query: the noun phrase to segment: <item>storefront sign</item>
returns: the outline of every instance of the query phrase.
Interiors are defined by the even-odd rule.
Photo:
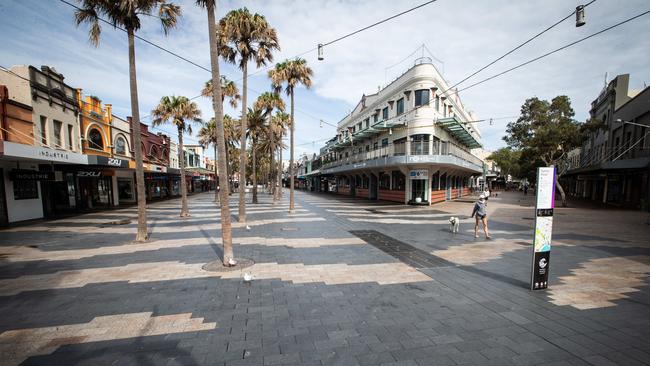
[[[15,169],[9,172],[9,176],[10,180],[15,181],[51,181],[55,180],[55,176],[54,172],[48,172],[28,170],[21,170]]]
[[[115,167],[120,168],[129,168],[129,161],[124,159],[114,158],[104,156],[90,155],[88,157],[88,163],[91,165],[98,165]]]
[[[155,165],[156,164],[144,164],[144,169],[148,171],[155,172],[163,172],[161,173],[167,172],[167,167]]]
[[[88,165],[88,156],[81,154],[64,150],[59,150],[51,148],[34,146],[9,142],[7,141],[2,141],[2,155],[10,157],[31,159],[67,163]]]
[[[536,205],[535,214],[534,249],[531,282],[531,290],[547,289],[548,281],[550,258],[552,231],[555,188],[555,167],[543,167],[538,169],[537,176]]]
[[[77,174],[78,177],[98,177],[102,176],[102,172],[100,171],[78,171]]]
[[[409,175],[411,180],[424,180],[428,179],[428,170],[426,169],[421,169],[417,170],[411,170]]]

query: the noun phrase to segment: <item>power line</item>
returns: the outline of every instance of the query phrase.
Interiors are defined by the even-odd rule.
[[[376,26],[398,17],[423,7],[432,3],[436,2],[438,0],[431,0],[426,2],[404,11],[396,14],[389,17],[367,26],[347,34],[340,37],[331,41],[322,44],[322,46],[327,46],[359,33]]]
[[[529,64],[551,55],[558,52],[596,36],[619,26],[627,23],[640,17],[649,14],[650,10],[644,12],[620,22],[594,33],[570,43],[551,51],[532,59],[494,75],[456,91],[456,93],[463,91],[478,85],[515,70]]]
[[[487,64],[463,79],[449,88],[452,89],[461,84],[487,68],[501,60],[532,41],[545,33],[574,15],[576,12],[574,9],[574,11],[550,26],[535,35],[524,42],[520,44],[506,53],[492,61]],[[593,0],[583,6],[586,8],[597,0]]]

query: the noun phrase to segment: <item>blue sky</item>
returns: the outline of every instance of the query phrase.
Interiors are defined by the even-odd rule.
[[[352,109],[363,93],[373,93],[410,67],[420,52],[408,57],[424,43],[450,83],[459,81],[488,62],[571,12],[581,2],[572,0],[525,1],[487,0],[465,1],[440,0],[418,10],[327,47],[324,61],[319,62],[315,51],[304,55],[315,74],[312,89],[298,89],[296,100],[296,153],[317,151],[323,140],[335,135],[335,128],[326,124],[320,127],[319,119],[335,124]],[[549,99],[563,93],[571,98],[577,119],[585,120],[590,104],[603,87],[606,73],[609,79],[620,73],[631,73],[631,88],[639,89],[650,82],[650,36],[650,14],[623,26],[508,74],[461,93],[463,103],[481,119],[517,116],[522,102],[532,96]],[[50,65],[65,75],[68,83],[113,104],[114,113],[124,117],[130,114],[126,34],[104,24],[101,44],[97,49],[87,41],[87,26],[75,27],[73,20],[74,9],[56,0],[10,0],[0,2],[0,33],[4,42],[0,51],[0,65],[7,67],[17,64]],[[344,1],[220,1],[217,18],[229,10],[245,6],[266,16],[270,24],[277,29],[282,49],[275,55],[275,62],[294,56],[347,33],[423,2],[374,0]],[[210,74],[144,43],[136,41],[137,68],[141,115],[146,116],[163,95],[197,96]],[[572,18],[462,85],[467,85],[649,9],[646,0],[598,0],[587,8],[587,25],[576,29]],[[145,18],[139,35],[207,67],[209,63],[206,13],[189,1],[176,1],[184,11],[178,27],[167,37],[163,36],[156,18]],[[502,139],[508,119],[498,119],[492,125],[480,124],[485,148],[492,150],[504,145]],[[270,84],[265,72],[257,72],[249,80],[249,106],[261,92],[269,90]],[[221,62],[222,73],[240,84],[241,74],[234,66]],[[213,115],[208,99],[198,98],[205,120]],[[175,130],[167,126],[162,128],[175,139]],[[196,136],[187,136],[186,143],[196,142]],[[228,114],[240,115],[227,107]]]

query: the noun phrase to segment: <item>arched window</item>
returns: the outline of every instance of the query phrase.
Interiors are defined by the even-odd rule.
[[[103,140],[102,136],[100,132],[97,128],[93,128],[89,131],[88,136],[88,143],[90,148],[96,149],[103,150],[104,146]]]
[[[115,148],[115,153],[121,155],[126,155],[126,141],[122,136],[118,136],[116,139]]]
[[[159,156],[158,150],[156,146],[154,145],[151,146],[150,156],[155,157],[153,158],[158,158]]]

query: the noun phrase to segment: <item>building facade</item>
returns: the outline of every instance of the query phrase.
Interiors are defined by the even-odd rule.
[[[629,74],[617,76],[607,84],[596,99],[591,103],[590,118],[603,122],[603,129],[592,133],[581,147],[571,152],[564,178],[569,196],[599,202],[603,204],[621,207],[649,210],[650,194],[650,87],[638,92],[629,89]]]
[[[338,123],[336,136],[327,142],[320,152],[318,167],[306,175],[316,190],[334,192],[344,195],[414,204],[429,204],[456,198],[470,193],[471,176],[482,174],[482,161],[471,153],[472,149],[481,147],[480,132],[472,121],[476,120],[472,113],[467,111],[456,93],[448,90],[449,86],[432,63],[421,61],[376,94],[364,95],[351,113]]]

